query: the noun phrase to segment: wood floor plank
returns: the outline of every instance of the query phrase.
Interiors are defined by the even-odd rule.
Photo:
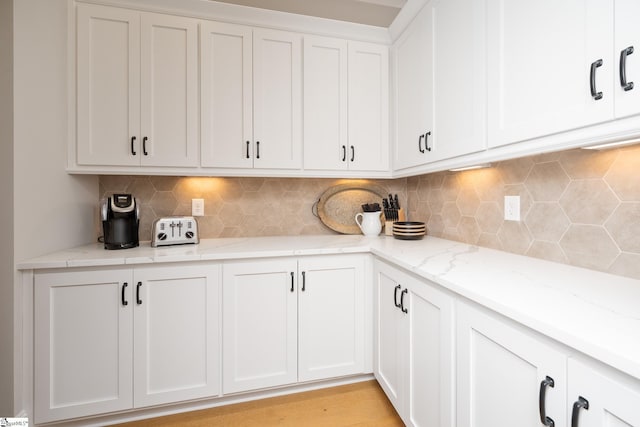
[[[375,380],[358,383],[248,402],[133,422],[117,425],[121,427],[171,427],[175,426],[188,427],[266,427],[270,426],[289,427],[398,427],[405,426]]]

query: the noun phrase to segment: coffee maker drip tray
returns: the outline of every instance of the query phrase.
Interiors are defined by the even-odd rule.
[[[196,219],[191,216],[171,216],[157,219],[154,223],[152,229],[152,236],[151,247],[188,244],[195,244],[199,243],[198,227]]]

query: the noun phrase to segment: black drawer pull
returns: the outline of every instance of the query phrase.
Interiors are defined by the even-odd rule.
[[[136,288],[136,301],[137,305],[141,305],[142,304],[142,300],[140,298],[140,287],[142,286],[142,282],[138,282]]]
[[[290,292],[294,292],[294,273],[292,272],[290,273],[291,279],[291,285]]]
[[[571,427],[578,427],[579,421],[579,413],[580,409],[589,410],[589,403],[586,399],[581,396],[579,396],[578,400],[574,402],[573,407],[571,421]]]
[[[343,154],[342,159],[343,162],[347,161],[346,160],[346,145],[342,145]]]
[[[304,292],[306,288],[306,274],[303,270],[302,275],[302,289],[300,289]]]
[[[135,150],[135,146],[136,136],[132,136],[134,137],[131,137],[131,154],[135,156],[137,154]]]
[[[148,154],[147,150],[146,145],[148,138],[149,137],[145,137],[147,136],[143,137],[143,153],[146,157]]]
[[[626,59],[628,55],[633,54],[634,50],[633,45],[622,50],[620,54],[620,64],[619,68],[620,78],[620,83],[623,89],[626,91],[632,90],[634,86],[634,82],[627,82],[626,77]]]
[[[408,311],[404,306],[404,297],[408,292],[409,291],[405,288],[402,292],[401,294],[400,305],[402,312],[406,314]]]
[[[121,299],[123,307],[128,305],[128,301],[126,301],[125,296],[125,291],[128,286],[128,282],[124,282],[122,287],[121,294]]]
[[[256,141],[256,159],[260,159],[260,141]]]
[[[351,150],[351,158],[350,160],[352,163],[355,159],[355,149],[353,145],[350,146]]]
[[[398,303],[397,294],[399,289],[401,289],[401,285],[397,285],[394,290],[394,303],[395,307],[399,308],[402,306]]]
[[[602,92],[598,92],[596,88],[596,69],[603,65],[603,59],[599,59],[591,64],[590,75],[590,84],[591,96],[596,100],[600,100],[603,96]]]
[[[419,138],[418,144],[419,152],[421,153],[425,153],[425,151],[422,147],[422,139],[426,136],[424,135],[420,135]]]
[[[246,158],[249,159],[250,157],[250,141],[246,141]]]
[[[430,152],[432,149],[428,144],[428,138],[430,134],[431,136],[431,132],[430,131],[425,134],[425,149]]]
[[[540,384],[539,397],[539,409],[540,419],[542,424],[548,427],[554,427],[555,425],[554,420],[546,415],[546,393],[547,387],[554,388],[554,381],[551,377],[547,376]]]

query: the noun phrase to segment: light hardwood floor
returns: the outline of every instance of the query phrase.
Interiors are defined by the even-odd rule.
[[[266,427],[270,426],[321,427],[399,427],[404,425],[376,381],[367,381],[359,383],[249,402],[128,423],[120,424],[119,427],[167,427],[171,426],[192,427]]]

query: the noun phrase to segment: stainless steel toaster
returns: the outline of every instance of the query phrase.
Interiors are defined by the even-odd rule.
[[[196,219],[191,216],[173,216],[156,219],[152,227],[152,236],[151,247],[187,244],[195,244],[199,243],[198,225]]]

